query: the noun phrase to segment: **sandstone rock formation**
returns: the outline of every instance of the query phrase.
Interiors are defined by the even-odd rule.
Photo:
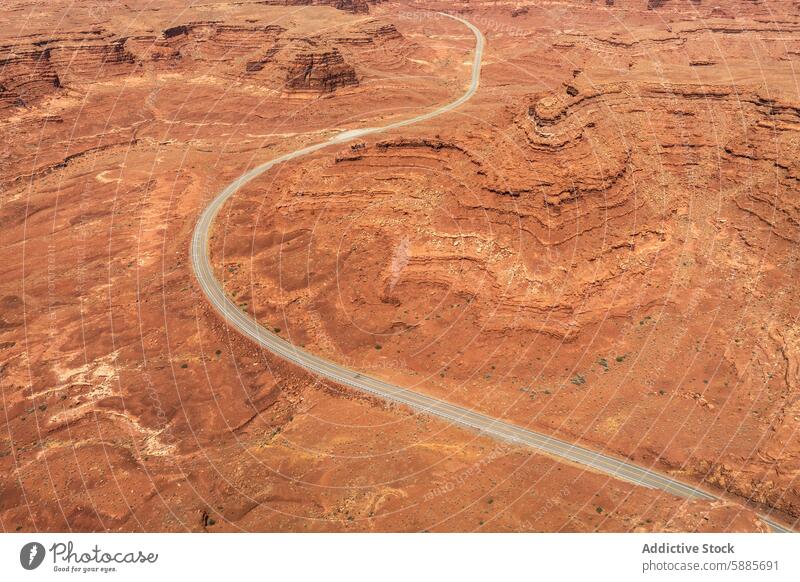
[[[546,5],[523,2],[374,3],[350,2],[187,3],[159,0],[146,11],[129,4],[15,0],[0,7],[8,26],[0,32],[0,263],[0,372],[4,417],[0,438],[0,525],[4,531],[764,531],[744,501],[797,516],[797,379],[794,278],[797,101],[788,71],[798,49],[793,12],[749,3],[694,7],[674,0],[647,12],[646,0]],[[432,7],[463,12],[485,31],[489,41],[480,92],[472,103],[432,123],[348,145],[281,168],[245,190],[220,216],[211,249],[230,296],[284,337],[360,369],[731,492],[729,503],[688,502],[497,442],[319,380],[261,351],[226,327],[201,298],[186,256],[196,217],[211,197],[252,166],[347,128],[384,124],[448,101],[464,91],[473,41],[459,24],[430,16]],[[753,46],[759,47],[761,77],[752,70]]]
[[[225,278],[257,318],[280,326],[292,340],[334,359],[474,408],[674,472],[736,498],[780,511],[791,521],[800,515],[797,391],[791,356],[797,310],[796,277],[800,219],[797,209],[800,106],[792,63],[800,45],[800,23],[789,5],[725,4],[737,20],[719,19],[711,6],[651,2],[649,12],[635,12],[632,3],[615,3],[613,10],[582,5],[569,15],[531,4],[527,13],[473,2],[460,4],[487,31],[489,49],[480,96],[450,118],[407,130],[282,168],[279,179],[254,187],[232,204],[219,266],[238,264],[241,269]]]

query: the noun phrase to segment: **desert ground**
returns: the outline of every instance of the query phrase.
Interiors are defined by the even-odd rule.
[[[160,0],[139,3],[12,0],[0,7],[5,25],[0,32],[0,366],[0,531],[768,531],[758,514],[768,513],[790,527],[800,518],[800,332],[796,256],[800,239],[800,12],[793,2],[674,0],[385,2],[362,0],[236,2]],[[355,370],[660,471],[724,498],[715,502],[689,500],[631,484],[322,380],[259,348],[223,321],[199,290],[188,256],[193,228],[206,203],[246,169],[344,130],[399,121],[459,97],[469,80],[474,37],[458,22],[434,15],[438,9],[459,15],[481,29],[487,41],[478,93],[459,109],[430,121],[325,150],[279,166],[239,191],[216,222],[211,248],[219,280],[242,309],[290,342]]]

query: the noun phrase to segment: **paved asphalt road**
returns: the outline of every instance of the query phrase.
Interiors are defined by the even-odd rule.
[[[198,282],[211,303],[225,320],[243,334],[273,353],[313,373],[339,383],[413,408],[451,421],[508,442],[526,445],[545,453],[644,487],[661,490],[680,497],[714,500],[718,497],[693,486],[686,484],[655,471],[484,415],[462,407],[367,376],[325,360],[293,345],[269,331],[245,313],[225,294],[221,285],[215,278],[208,251],[208,237],[215,217],[228,199],[243,186],[278,164],[301,157],[333,145],[341,144],[359,138],[423,122],[453,110],[469,100],[476,92],[479,84],[481,64],[485,41],[481,32],[469,22],[455,16],[440,14],[460,21],[472,31],[476,40],[471,82],[467,91],[456,100],[430,112],[385,126],[344,131],[327,140],[281,156],[252,169],[237,178],[218,194],[202,214],[196,226],[191,243],[191,260]],[[766,517],[760,517],[776,531],[792,531]]]

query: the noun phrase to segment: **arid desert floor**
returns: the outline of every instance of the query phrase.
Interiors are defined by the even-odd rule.
[[[768,531],[760,513],[791,527],[800,516],[800,296],[800,11],[796,2],[728,0],[411,1],[347,0],[239,2],[9,0],[0,11],[0,186],[0,531],[616,531]],[[243,310],[295,345],[369,375],[668,474],[719,496],[723,501],[688,500],[620,480],[322,380],[259,348],[224,322],[201,293],[188,258],[194,223],[211,198],[249,168],[347,129],[387,125],[452,101],[468,86],[475,38],[462,24],[435,14],[442,9],[477,25],[486,39],[479,91],[462,107],[432,120],[332,148],[280,165],[241,189],[217,218],[210,247],[218,278]]]

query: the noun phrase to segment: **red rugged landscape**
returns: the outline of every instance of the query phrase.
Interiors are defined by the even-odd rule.
[[[800,472],[797,266],[800,99],[794,64],[800,51],[800,14],[791,2],[608,0],[604,2],[368,2],[360,0],[189,3],[159,0],[140,5],[13,0],[0,8],[7,25],[0,33],[0,257],[0,379],[3,415],[0,441],[0,528],[13,531],[767,531],[755,513],[771,511],[787,525],[800,517]],[[218,218],[211,248],[219,278],[240,306],[287,340],[354,369],[700,484],[726,501],[687,501],[504,443],[321,380],[260,349],[223,323],[200,291],[187,258],[196,218],[213,196],[248,168],[350,128],[384,125],[455,99],[468,85],[474,38],[460,23],[430,14],[443,9],[472,21],[487,36],[480,90],[466,105],[433,120],[320,152],[279,166],[241,190]]]

